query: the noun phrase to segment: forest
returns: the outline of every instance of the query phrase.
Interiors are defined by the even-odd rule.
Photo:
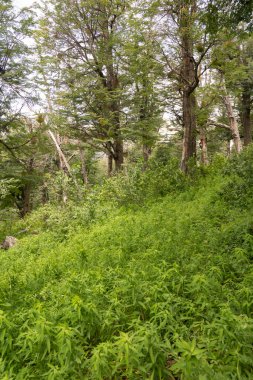
[[[248,0],[39,0],[33,3],[27,0],[0,0],[0,347],[0,379],[5,380],[149,380],[244,380],[253,378],[253,148],[252,139],[253,95],[253,1]]]

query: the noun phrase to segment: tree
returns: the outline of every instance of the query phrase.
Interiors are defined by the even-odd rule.
[[[33,209],[33,202],[36,193],[39,189],[43,182],[43,178],[46,170],[47,155],[50,150],[43,136],[44,132],[34,121],[25,117],[21,117],[12,124],[9,133],[1,137],[0,152],[0,162],[1,174],[0,178],[2,183],[9,184],[5,189],[4,193],[1,197],[1,208],[15,207],[22,218]]]
[[[125,102],[127,111],[127,138],[132,141],[138,144],[141,149],[145,168],[155,143],[158,138],[159,130],[162,125],[162,116],[164,112],[164,101],[162,92],[164,75],[163,74],[163,67],[159,59],[159,46],[157,43],[157,26],[155,18],[150,11],[145,9],[145,5],[142,1],[138,3],[138,7],[133,10],[128,22],[131,30],[126,36],[124,55],[122,58],[124,61],[124,77],[128,84],[127,89],[127,101]]]
[[[252,60],[253,54],[253,39],[250,35],[246,40],[241,42],[240,49],[240,63],[244,69],[244,74],[240,81],[241,87],[240,102],[240,109],[242,128],[243,126],[244,145],[246,146],[252,142],[252,128],[251,111],[252,107],[253,85],[253,58]]]
[[[101,147],[109,155],[109,160],[114,160],[116,170],[120,169],[123,163],[122,106],[121,102],[122,86],[120,75],[120,62],[119,58],[122,45],[120,37],[124,22],[124,15],[127,9],[127,3],[116,1],[91,1],[84,2],[76,0],[63,3],[59,1],[51,1],[51,6],[45,3],[43,9],[44,15],[40,22],[41,27],[38,36],[38,44],[44,44],[58,60],[58,68],[62,73],[63,82],[60,89],[61,95],[61,103],[64,108],[69,108],[65,112],[69,125],[81,131],[85,140]]]
[[[178,1],[174,2],[160,2],[160,12],[166,15],[166,22],[164,26],[164,33],[167,38],[162,44],[162,50],[167,72],[167,75],[169,83],[174,83],[174,87],[179,92],[181,100],[183,135],[183,144],[181,164],[182,171],[187,172],[188,160],[196,157],[196,137],[197,133],[196,118],[196,100],[195,91],[199,85],[200,79],[203,74],[206,70],[209,64],[207,59],[209,51],[216,41],[215,31],[211,29],[209,23],[206,22],[206,15],[209,3],[204,4],[195,0],[183,1]],[[205,65],[202,65],[205,58],[207,60]]]
[[[25,42],[27,37],[31,36],[32,18],[31,13],[26,10],[16,12],[14,9],[10,0],[2,0],[0,3],[0,144],[1,154],[0,158],[1,172],[1,182],[11,185],[4,188],[7,190],[1,198],[4,202],[9,196],[13,196],[20,211],[20,215],[23,216],[30,210],[30,194],[31,190],[30,175],[33,171],[33,166],[34,162],[32,156],[27,160],[20,156],[20,150],[26,149],[27,145],[33,144],[33,139],[30,135],[30,128],[20,113],[25,104],[32,99],[31,95],[29,91],[30,83],[28,76],[31,73],[29,57],[30,49]],[[24,175],[23,178],[17,179],[15,174],[18,167]],[[15,130],[21,131],[21,135],[16,134]],[[16,170],[10,168],[11,164]],[[26,125],[27,131],[24,130]],[[19,198],[16,197],[17,193]]]
[[[32,18],[31,13],[25,10],[19,12],[15,12],[12,6],[11,0],[1,0],[0,3],[0,132],[6,132],[8,127],[19,114],[23,106],[30,97],[28,81],[28,74],[30,73],[29,56],[30,49],[25,42],[26,37],[31,35]]]

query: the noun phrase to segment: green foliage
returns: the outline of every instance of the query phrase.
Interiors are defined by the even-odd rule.
[[[253,194],[253,166],[252,162],[253,158],[253,154],[252,145],[250,147],[244,150],[240,156],[240,160],[235,156],[229,163],[224,171],[225,174],[229,175],[229,181],[226,187],[222,191],[222,196],[233,208],[234,206],[243,208],[252,206]]]
[[[106,180],[102,188],[99,186],[97,193],[98,199],[103,202],[111,202],[123,206],[128,206],[132,205],[145,206],[147,202],[152,202],[158,198],[169,193],[173,194],[174,193],[185,190],[191,179],[184,176],[182,172],[179,169],[179,163],[177,159],[169,158],[165,158],[162,153],[158,153],[151,158],[146,169],[144,169],[142,160],[140,159],[136,162],[127,166],[124,172]]]
[[[29,82],[27,76],[30,72],[29,59],[28,60],[29,50],[24,38],[30,36],[32,23],[31,13],[26,10],[16,12],[13,7],[11,1],[7,0],[0,0],[0,81],[1,91],[0,98],[1,102],[0,107],[0,132],[5,131],[8,126],[15,118],[20,111],[20,106],[24,101],[24,97],[28,97],[28,92]],[[20,101],[19,105],[17,105],[16,101]]]
[[[88,379],[92,380],[115,379],[164,379],[207,380],[250,379],[253,371],[252,351],[253,345],[252,333],[253,277],[252,251],[253,245],[252,230],[253,216],[246,202],[236,203],[225,196],[232,178],[234,182],[241,180],[249,198],[251,192],[252,148],[224,166],[219,158],[215,165],[206,171],[204,177],[198,176],[197,184],[183,183],[163,198],[161,189],[168,191],[176,181],[173,173],[165,177],[166,163],[160,170],[156,167],[153,175],[157,175],[157,193],[153,183],[147,190],[148,179],[153,181],[151,168],[145,173],[132,173],[132,184],[126,190],[127,176],[113,178],[111,182],[119,184],[119,197],[125,206],[134,200],[141,203],[140,193],[153,199],[146,208],[142,207],[116,209],[103,193],[90,195],[85,207],[70,205],[62,210],[46,205],[17,226],[17,230],[26,226],[28,230],[14,249],[0,253],[1,276],[0,281],[0,375],[2,379]],[[160,202],[153,202],[158,194]],[[236,184],[230,193],[236,192]],[[142,188],[141,179],[145,182]]]
[[[36,125],[33,125],[31,120],[20,117],[8,126],[8,133],[0,136],[0,180],[1,184],[0,197],[0,210],[10,208],[16,208],[21,214],[24,207],[25,192],[29,193],[30,202],[36,206],[39,202],[35,198],[35,194],[40,198],[39,189],[43,181],[44,173],[47,168],[48,154],[50,150],[43,130]]]

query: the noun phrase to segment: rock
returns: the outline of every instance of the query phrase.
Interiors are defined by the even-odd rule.
[[[11,236],[6,236],[5,240],[3,242],[0,246],[3,249],[7,250],[16,245],[17,241],[18,241],[15,237]]]

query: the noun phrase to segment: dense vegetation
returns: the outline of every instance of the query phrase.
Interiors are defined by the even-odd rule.
[[[188,0],[165,1],[161,0],[41,0],[29,8],[18,9],[22,5],[16,0],[0,0],[0,220],[10,221],[26,215],[45,204],[79,202],[89,186],[99,185],[107,176],[111,176],[127,167],[129,163],[142,161],[143,169],[147,168],[151,155],[162,141],[173,145],[174,156],[179,158],[182,172],[189,173],[194,163],[209,165],[217,152],[229,156],[234,150],[238,153],[252,141],[252,102],[253,74],[252,1]]]
[[[55,206],[45,206],[23,221],[11,227],[13,235],[23,230],[18,246],[0,254],[1,276],[0,282],[1,328],[1,360],[0,371],[2,379],[182,379],[190,380],[250,379],[253,372],[252,352],[253,342],[252,334],[253,276],[252,254],[253,242],[252,188],[253,168],[253,151],[251,147],[227,163],[221,155],[209,169],[195,169],[190,179],[174,168],[175,163],[160,163],[160,169],[141,172],[136,169],[127,174],[112,178],[101,188],[90,193],[82,206],[70,205],[61,211]],[[116,189],[112,198],[110,188]]]
[[[31,0],[0,0],[0,350],[0,380],[82,380],[244,380],[253,378],[253,290],[253,166],[252,127],[253,73],[253,1],[246,0],[39,0],[31,5]]]

